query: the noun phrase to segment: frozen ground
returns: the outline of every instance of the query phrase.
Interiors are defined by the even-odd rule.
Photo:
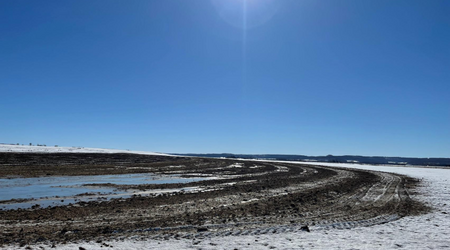
[[[434,208],[433,212],[420,216],[406,217],[389,223],[367,227],[354,227],[350,229],[340,229],[312,227],[310,233],[299,230],[285,230],[269,231],[265,233],[256,235],[224,236],[207,237],[192,239],[174,239],[162,240],[130,238],[100,242],[82,242],[56,246],[56,249],[66,250],[73,249],[170,249],[450,249],[450,169],[377,166],[346,164],[314,163],[328,166],[359,168],[397,173],[423,179],[423,182],[418,194],[412,196],[417,199],[422,200]],[[49,245],[31,246],[31,249],[49,249]],[[14,249],[10,247],[5,249]]]
[[[121,150],[113,149],[90,148],[78,147],[62,147],[40,146],[30,146],[14,145],[10,145],[0,144],[0,152],[17,152],[32,153],[30,152],[37,153],[131,153],[135,154],[154,155],[168,155],[166,154],[159,153],[140,151]]]

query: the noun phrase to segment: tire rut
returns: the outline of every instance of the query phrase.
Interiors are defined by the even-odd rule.
[[[75,175],[77,170],[72,163],[82,166],[78,169],[82,175],[87,173],[91,166],[96,174],[106,174],[115,163],[121,162],[120,173],[131,171],[145,171],[155,173],[183,173],[187,176],[208,174],[217,177],[217,179],[184,184],[118,186],[118,188],[144,190],[178,188],[188,187],[194,185],[201,187],[200,191],[167,193],[159,195],[142,196],[138,195],[125,199],[114,199],[107,201],[79,202],[68,206],[11,210],[0,210],[0,244],[34,243],[48,240],[53,243],[114,237],[142,237],[158,239],[175,238],[223,237],[230,235],[250,235],[280,233],[291,231],[322,230],[343,229],[387,223],[407,215],[425,212],[427,208],[409,198],[408,189],[414,188],[418,181],[404,176],[381,172],[300,164],[222,159],[190,158],[151,158],[120,155],[90,154],[88,160],[74,154],[63,156],[26,156],[23,160],[16,154],[12,157],[6,157],[4,172],[10,174],[13,170],[12,161],[23,172],[35,168],[33,164],[44,165],[43,169],[34,169],[34,175],[52,169],[51,165],[59,166],[52,170],[52,174],[64,175],[66,168],[69,175]]]

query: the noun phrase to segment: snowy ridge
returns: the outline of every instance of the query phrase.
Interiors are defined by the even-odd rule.
[[[168,154],[150,152],[140,151],[121,150],[113,149],[92,148],[76,147],[62,147],[40,146],[32,146],[14,145],[10,145],[0,144],[0,152],[5,152],[28,153],[108,153],[112,154],[117,153],[128,153],[132,154],[153,155],[161,155],[168,156]]]

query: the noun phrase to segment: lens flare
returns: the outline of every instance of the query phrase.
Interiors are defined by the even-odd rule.
[[[262,25],[268,22],[276,14],[279,9],[279,0],[211,0],[211,1],[221,18],[230,25],[242,30],[242,91],[245,96],[247,85],[247,51],[246,53],[247,45],[247,32],[248,30]]]

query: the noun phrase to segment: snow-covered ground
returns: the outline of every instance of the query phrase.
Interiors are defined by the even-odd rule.
[[[68,147],[36,146],[12,145],[0,144],[0,152],[11,152],[34,153],[131,153],[135,154],[154,155],[168,155],[166,154],[159,153],[140,151],[121,150],[113,149],[92,148],[76,147]]]
[[[384,171],[408,175],[414,177],[424,179],[418,194],[414,198],[425,202],[434,208],[432,212],[424,215],[407,217],[388,223],[369,227],[359,227],[348,229],[312,230],[310,233],[298,230],[293,232],[271,233],[242,236],[226,236],[197,239],[184,239],[154,240],[148,239],[140,240],[131,238],[118,240],[112,240],[100,243],[90,242],[82,242],[56,246],[56,249],[66,250],[91,249],[106,249],[108,244],[113,249],[225,249],[450,249],[450,169],[406,167],[374,166],[367,165],[314,163],[320,165],[327,165],[337,167],[345,167]],[[48,244],[39,246],[32,246],[33,249],[49,248]],[[5,249],[16,249],[14,246]]]

